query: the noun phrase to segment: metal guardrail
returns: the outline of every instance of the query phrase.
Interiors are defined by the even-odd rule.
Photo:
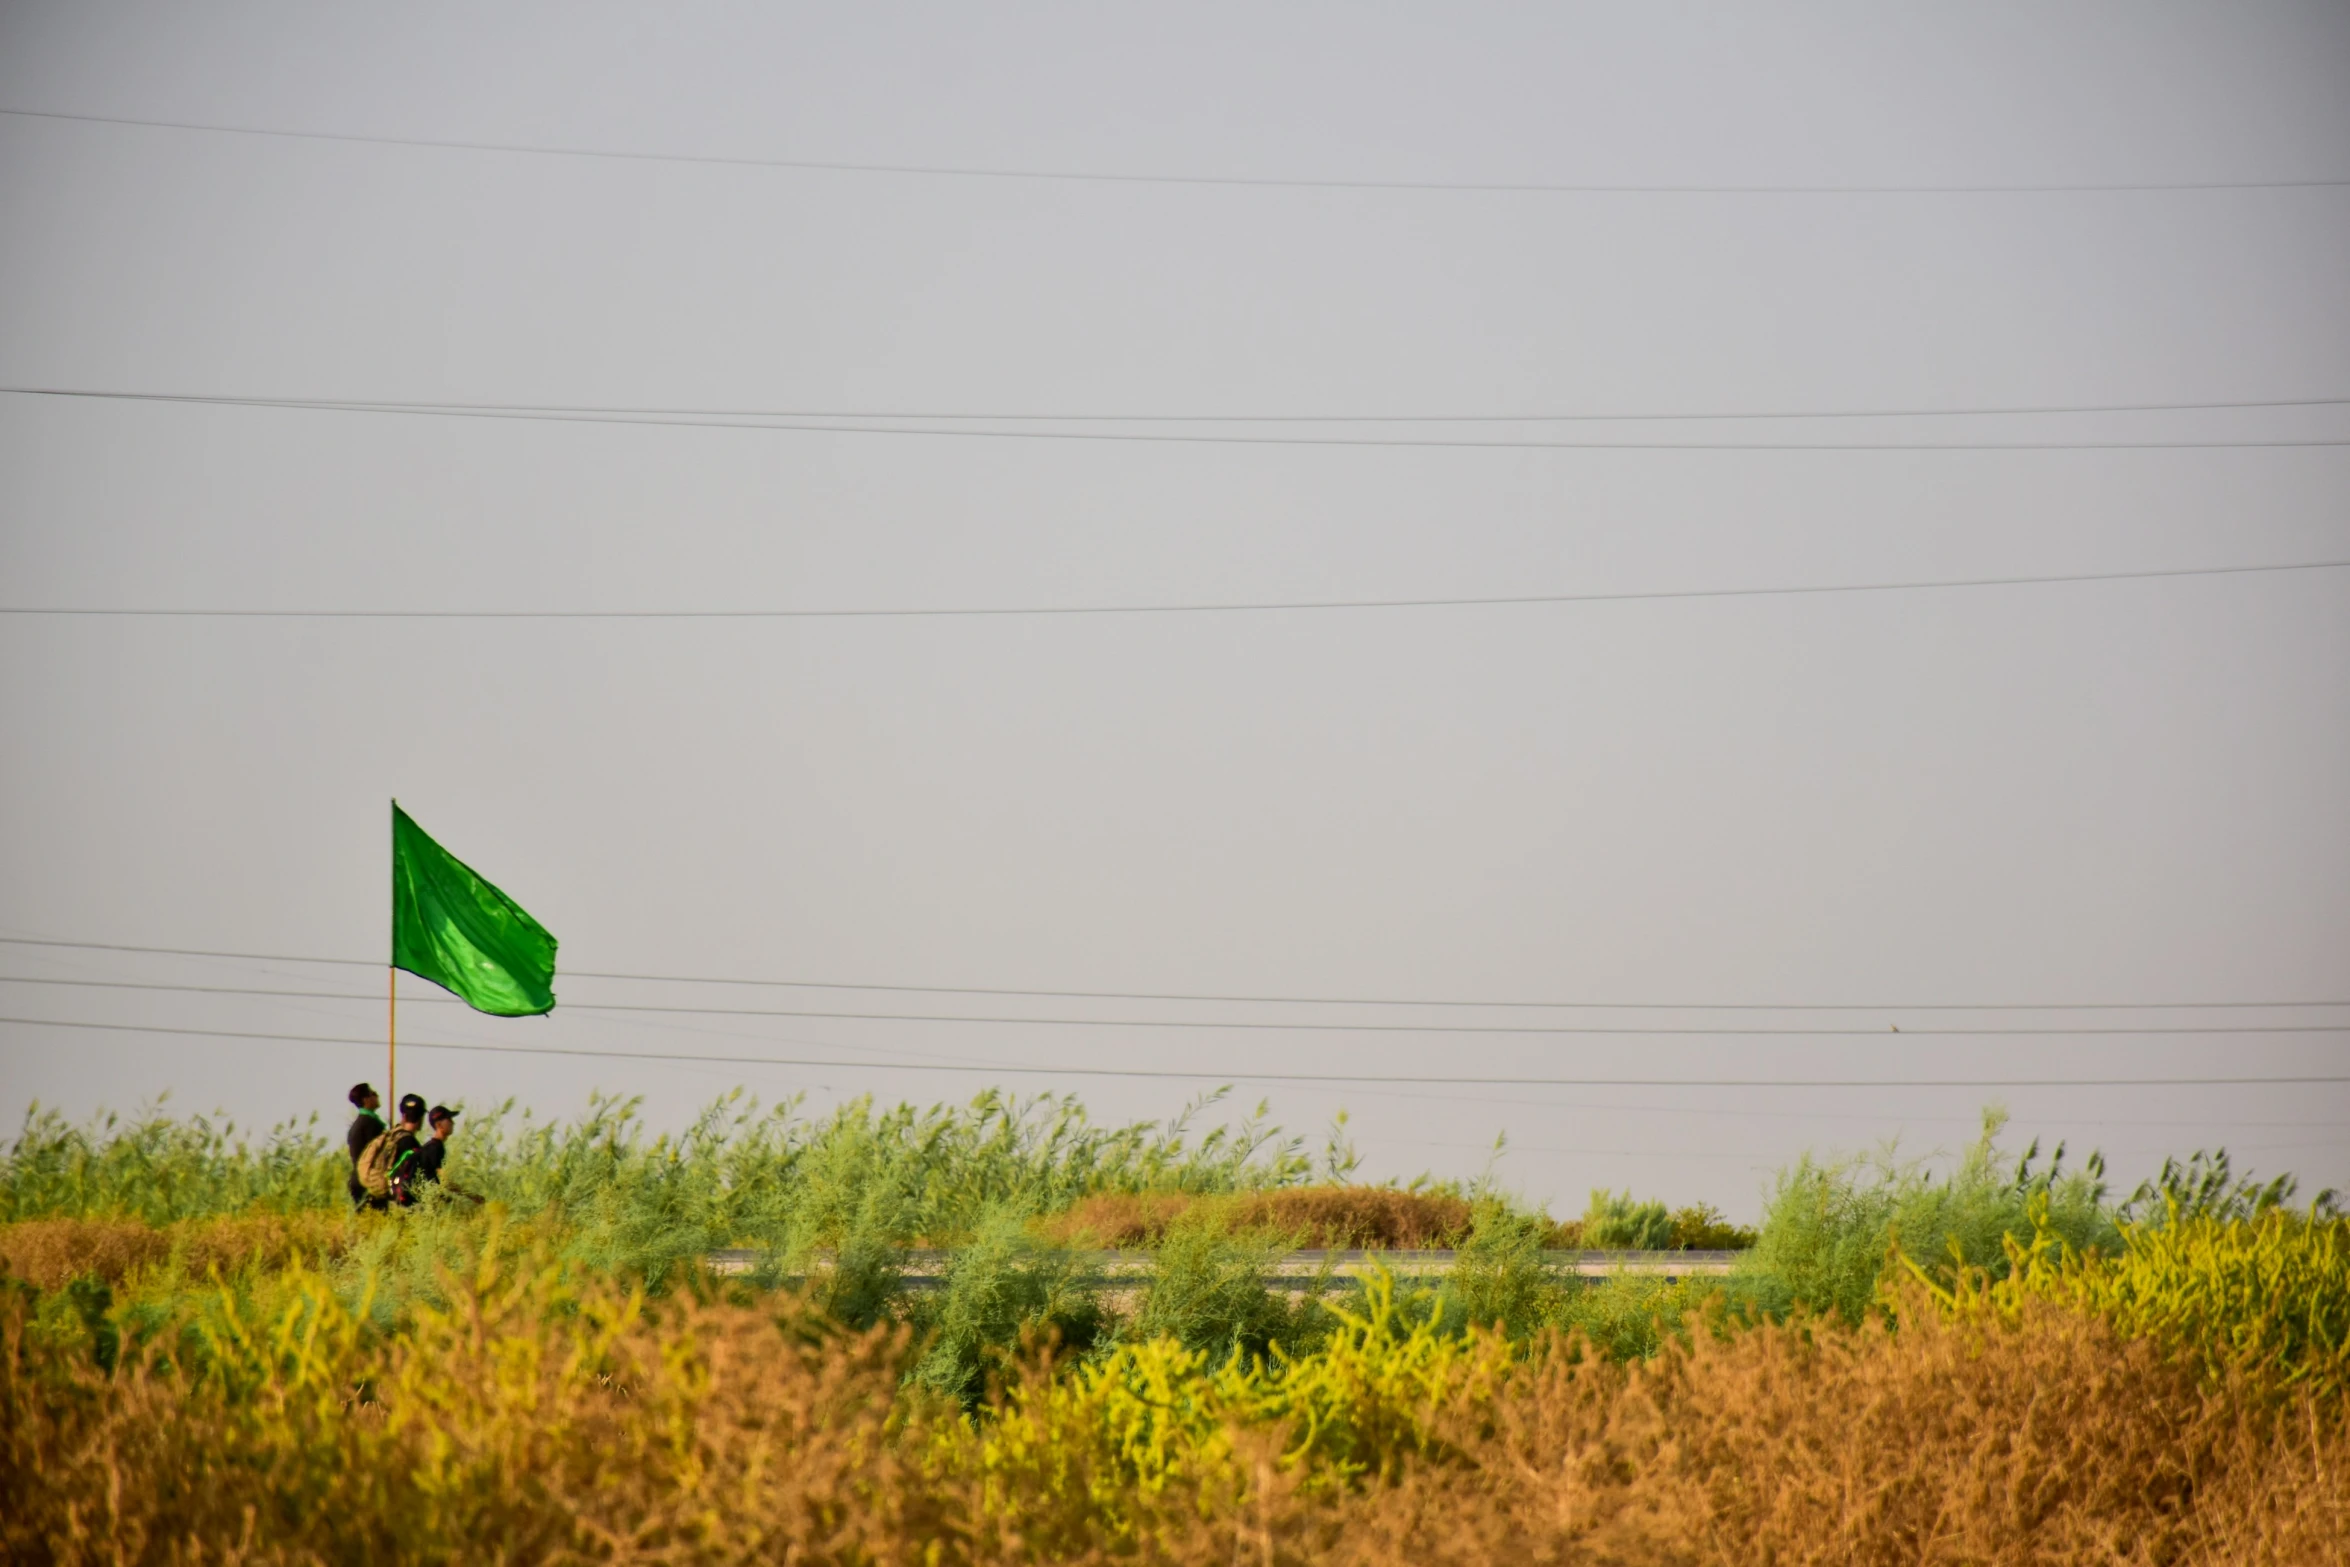
[[[1453,1250],[1332,1250],[1297,1250],[1274,1258],[1267,1269],[1269,1288],[1303,1292],[1323,1282],[1344,1287],[1356,1287],[1365,1276],[1382,1267],[1398,1279],[1441,1277],[1451,1271],[1459,1254]],[[1556,1273],[1592,1278],[1637,1276],[1675,1278],[1729,1275],[1738,1251],[1657,1251],[1639,1252],[1549,1251],[1542,1254],[1546,1266]],[[1070,1255],[1079,1278],[1109,1288],[1134,1288],[1146,1283],[1155,1263],[1149,1251],[1082,1251]],[[944,1288],[954,1252],[924,1249],[900,1253],[900,1282],[912,1291]],[[707,1253],[710,1270],[723,1275],[747,1275],[762,1266],[771,1254],[756,1249],[734,1248]],[[817,1253],[816,1269],[830,1268],[830,1253]]]

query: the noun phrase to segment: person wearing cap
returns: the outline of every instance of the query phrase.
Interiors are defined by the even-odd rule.
[[[367,1194],[358,1177],[358,1161],[365,1148],[386,1131],[385,1124],[380,1114],[380,1098],[368,1083],[362,1082],[351,1088],[348,1098],[356,1113],[347,1133],[347,1148],[350,1166],[346,1185],[356,1209],[367,1205]]]
[[[399,1125],[388,1134],[393,1138],[389,1172],[392,1204],[410,1206],[416,1201],[415,1178],[423,1144],[418,1135],[425,1121],[426,1103],[420,1095],[410,1093],[401,1097],[398,1107]]]
[[[411,1184],[419,1187],[425,1184],[439,1185],[452,1194],[478,1203],[483,1200],[476,1195],[443,1183],[442,1173],[457,1112],[444,1105],[435,1105],[427,1113],[426,1119],[434,1135],[421,1146],[416,1162],[416,1171]]]

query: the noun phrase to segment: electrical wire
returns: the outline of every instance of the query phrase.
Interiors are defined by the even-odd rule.
[[[700,1004],[564,1003],[565,1010],[610,1013],[1067,1027],[1278,1032],[1374,1033],[1534,1036],[1791,1037],[2030,1037],[2350,1034],[2350,1024],[2124,1025],[2038,1027],[1805,1027],[1392,1023],[1210,1019],[1089,1018],[724,1007]],[[91,988],[374,1002],[382,998],[357,994],[103,980],[0,976],[0,982]]]
[[[1356,1085],[1356,1092],[1373,1099],[1409,1098],[1421,1103],[1433,1098],[1449,1103],[1509,1106],[1520,1109],[1543,1109],[1591,1115],[1649,1114],[1782,1120],[1786,1111],[1590,1100],[1586,1098],[1558,1099],[1497,1098],[1472,1094],[1448,1093],[1418,1086],[1409,1090]],[[883,1052],[860,1046],[797,1040],[776,1040],[771,1036],[722,1029],[705,1030],[674,1023],[657,1023],[631,1018],[617,1018],[610,1021],[790,1044],[820,1049],[848,1050],[869,1056],[887,1053],[906,1058],[892,1065],[915,1067],[926,1061],[965,1064],[954,1057],[909,1050]],[[123,944],[61,943],[0,936],[0,940],[42,945],[58,945],[217,958],[234,957],[260,962],[325,963],[376,966],[357,959],[324,959],[263,954],[225,954],[207,950],[173,948],[127,947]],[[2338,1129],[2350,1124],[2336,1119],[2307,1119],[2273,1120],[2224,1117],[2225,1126],[2301,1131],[2339,1137]],[[2089,1124],[2138,1127],[2165,1126],[2213,1127],[2214,1119],[2209,1115],[2187,1119],[2166,1119],[2138,1116],[2109,1118]],[[1531,1006],[1576,1004],[1453,1002],[1369,1002],[1353,1000],[1342,1004],[1361,1005]],[[2274,1006],[2336,1006],[2350,1003],[2269,1002],[2239,1003],[2172,1003],[2159,1005],[2198,1007],[2213,1005],[2241,1007]],[[378,999],[373,993],[251,992],[270,995],[285,994],[365,1001],[371,1004]],[[1814,1109],[1804,1113],[1814,1119],[1880,1121],[1880,1114],[1854,1114]],[[799,981],[695,980],[692,982],[738,985],[794,984]],[[1927,1118],[1971,1125],[1976,1118],[1973,1111],[1960,1115]],[[1294,1002],[1301,998],[1210,998],[1190,997],[1176,999],[1249,999]],[[131,984],[124,988],[160,988],[209,991],[215,987],[151,987]],[[418,997],[418,1001],[457,1004],[454,997]],[[719,1070],[707,1064],[685,1063],[692,1069],[710,1073]],[[679,980],[680,976],[628,976],[616,977]],[[1134,998],[1141,993],[1109,993]],[[567,1010],[577,1010],[577,1003],[566,1003]],[[1160,996],[1145,996],[1141,999],[1166,999]],[[932,987],[876,987],[881,988],[936,988]],[[1010,992],[1014,994],[1038,994],[1034,992]]]
[[[354,401],[0,386],[0,394],[51,398],[330,413],[567,424],[1024,441],[1235,446],[1534,451],[1623,451],[1768,453],[2124,451],[2308,449],[2350,447],[2350,437],[2026,441],[1807,441],[1466,439],[1446,436],[1249,435],[1160,431],[937,428],[903,425],[512,409],[460,403]]]
[[[1235,188],[1493,194],[1810,196],[1959,195],[2197,192],[2342,188],[2350,180],[2321,178],[2126,182],[1914,184],[1655,184],[1394,180],[1164,174],[736,156],[619,150],[536,143],[377,135],[43,110],[7,108],[0,113],[14,118],[271,139],[641,163],[1008,181]]]
[[[988,996],[1322,1006],[1584,1010],[1929,1012],[1934,1011],[2104,1011],[2301,1009],[2350,1007],[2350,1000],[2273,1000],[2114,1002],[1879,1003],[1516,1001],[1409,998],[1313,997],[1174,992],[1025,989],[672,975],[565,968],[565,977],[639,982]],[[248,952],[0,935],[0,944],[273,963],[298,963],[378,969],[388,966],[381,960]]]
[[[788,621],[886,619],[1082,618],[1087,617],[1470,608],[1841,595],[2277,574],[2350,568],[2350,558],[2298,562],[1958,579],[1938,579],[1793,586],[1404,599],[1036,606],[821,609],[656,610],[392,609],[246,609],[73,606],[0,606],[0,616],[35,618],[82,618],[387,621]]]
[[[1166,1080],[1465,1086],[1524,1086],[1728,1088],[1948,1088],[2260,1086],[2350,1083],[2350,1074],[2223,1075],[2180,1077],[1970,1078],[1915,1079],[1911,1078],[1663,1078],[1314,1073],[1052,1066],[959,1065],[616,1050],[404,1040],[401,1048],[603,1059],[847,1069],[875,1069],[1030,1076],[1074,1076]],[[0,1016],[0,1024],[267,1042],[293,1042],[378,1047],[379,1039],[107,1023]]]
[[[2198,401],[1999,405],[1856,409],[1466,414],[1059,413],[860,409],[625,406],[397,399],[353,399],[127,391],[43,386],[0,386],[0,392],[23,396],[333,410],[646,417],[670,419],[817,420],[873,419],[924,422],[1231,424],[1450,424],[1746,422],[2059,416],[2261,410],[2350,406],[2350,397],[2326,396]]]

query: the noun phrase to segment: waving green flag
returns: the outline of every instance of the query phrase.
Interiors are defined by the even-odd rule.
[[[481,1012],[509,1016],[544,1014],[552,1010],[556,939],[514,901],[435,842],[394,801],[392,811],[393,885],[392,966],[439,984]]]

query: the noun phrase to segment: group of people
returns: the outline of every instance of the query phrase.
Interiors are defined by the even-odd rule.
[[[356,1112],[347,1135],[350,1169],[348,1188],[356,1209],[380,1211],[416,1204],[425,1187],[442,1185],[442,1172],[457,1112],[442,1104],[427,1109],[425,1099],[413,1093],[402,1096],[398,1104],[399,1124],[388,1128],[382,1116],[380,1095],[363,1081],[352,1088],[348,1097]],[[472,1197],[452,1187],[443,1187],[456,1195]],[[421,1134],[429,1123],[430,1138]]]

